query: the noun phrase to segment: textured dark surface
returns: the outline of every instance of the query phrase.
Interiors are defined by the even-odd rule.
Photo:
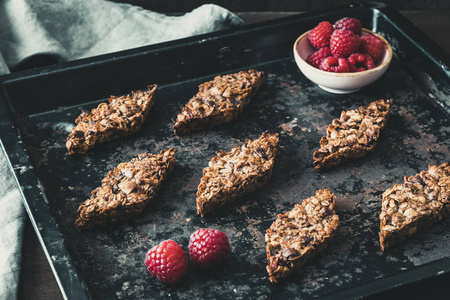
[[[156,103],[141,131],[137,134],[99,147],[83,156],[70,157],[66,154],[65,139],[81,109],[90,109],[101,101],[95,89],[87,99],[96,101],[87,105],[81,98],[76,106],[55,107],[18,119],[18,128],[51,211],[47,218],[54,216],[64,239],[52,238],[42,222],[37,225],[50,250],[64,244],[70,252],[51,254],[51,261],[58,267],[69,261],[76,263],[78,274],[69,269],[70,280],[81,275],[94,299],[125,298],[130,299],[164,298],[270,298],[284,296],[310,298],[334,293],[384,279],[388,287],[390,275],[404,274],[449,256],[450,236],[449,219],[386,253],[380,251],[378,240],[379,213],[382,192],[393,184],[401,182],[404,175],[412,175],[432,164],[438,164],[449,160],[450,119],[433,100],[446,98],[440,92],[448,89],[448,80],[433,81],[430,74],[437,68],[425,62],[415,49],[407,49],[401,35],[380,18],[378,24],[380,32],[385,33],[397,51],[395,60],[385,75],[371,86],[351,95],[333,95],[319,89],[299,72],[287,48],[274,59],[269,59],[270,43],[263,41],[259,44],[261,51],[246,54],[258,56],[257,63],[244,65],[267,72],[266,84],[237,121],[214,130],[179,138],[172,133],[173,119],[188,99],[196,92],[198,84],[211,79],[213,74],[175,83],[161,84],[156,93]],[[142,214],[133,220],[107,228],[80,233],[73,224],[78,205],[85,200],[110,169],[144,151],[155,153],[166,147],[177,147],[177,165],[154,201]],[[269,283],[265,269],[264,233],[279,213],[290,210],[295,203],[311,195],[319,188],[328,188],[336,194],[336,209],[342,223],[334,242],[323,255],[279,286]],[[280,145],[271,181],[267,186],[217,214],[203,219],[195,214],[195,194],[202,170],[216,151],[229,149],[249,138],[256,138],[265,130],[280,132]],[[367,104],[379,98],[394,98],[394,103],[391,117],[375,151],[364,158],[320,174],[315,173],[312,164],[312,156],[327,125],[344,110]],[[230,238],[232,253],[219,270],[205,272],[191,266],[186,278],[178,287],[166,286],[150,276],[143,263],[145,253],[150,247],[164,239],[174,239],[187,249],[189,234],[201,227],[211,227],[223,230]],[[131,82],[142,74],[126,69],[128,79],[119,88],[124,94],[134,87]],[[232,54],[225,58],[227,66],[235,66],[248,61]],[[78,90],[69,84],[56,90],[60,96]],[[33,214],[41,220],[33,199],[27,198]],[[405,59],[417,58],[419,68],[412,68]],[[29,174],[29,170],[16,164],[17,173]],[[361,13],[365,21],[372,20],[370,13]],[[29,190],[27,182],[23,182],[23,190]],[[15,153],[10,153],[12,160],[16,162]],[[9,90],[14,91],[14,81]]]
[[[157,92],[157,103],[151,112],[148,121],[137,135],[101,146],[84,156],[68,157],[64,144],[71,121],[79,114],[80,108],[63,109],[31,117],[25,125],[25,139],[50,202],[71,251],[96,298],[164,296],[170,294],[182,298],[225,295],[238,297],[280,295],[317,296],[354,286],[448,256],[450,242],[449,219],[384,255],[379,248],[378,233],[381,193],[394,183],[401,182],[404,175],[412,175],[432,164],[439,164],[449,159],[449,120],[415,85],[408,75],[394,63],[382,79],[360,92],[346,96],[336,96],[322,91],[302,76],[291,59],[257,67],[268,75],[266,84],[238,121],[214,130],[179,138],[172,133],[173,118],[188,98],[190,93],[202,80],[193,81],[160,87]],[[176,167],[155,200],[144,213],[133,220],[107,229],[79,232],[73,224],[78,206],[100,182],[108,170],[144,151],[155,153],[168,146],[178,148]],[[287,211],[298,201],[313,194],[318,188],[330,188],[336,195],[336,208],[342,223],[332,246],[317,260],[279,286],[269,283],[265,269],[264,233],[278,213]],[[195,192],[201,177],[201,172],[215,152],[221,149],[227,150],[249,138],[256,138],[265,130],[280,132],[280,146],[271,181],[266,187],[216,215],[203,219],[195,214]],[[343,110],[367,104],[373,100],[392,97],[394,101],[392,115],[375,151],[364,159],[344,165],[319,175],[315,173],[311,160],[320,138],[329,122]],[[168,287],[151,278],[143,263],[145,252],[153,245],[165,239],[175,239],[187,249],[189,234],[201,227],[212,227],[226,231],[232,245],[232,254],[220,270],[206,273],[192,267],[185,281],[178,287]]]

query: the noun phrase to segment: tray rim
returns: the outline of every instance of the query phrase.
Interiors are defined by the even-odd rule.
[[[6,137],[8,146],[12,146],[10,151],[4,144],[5,134],[0,132],[0,150],[5,153],[7,162],[17,184],[26,210],[60,290],[64,299],[92,299],[91,294],[82,277],[78,277],[77,269],[72,261],[64,261],[64,269],[68,268],[75,272],[76,278],[61,278],[64,272],[59,270],[61,266],[52,259],[51,251],[55,250],[46,243],[48,229],[64,240],[55,218],[51,212],[46,197],[41,188],[24,189],[19,182],[27,182],[27,178],[31,178],[33,182],[39,183],[38,177],[34,171],[34,167],[21,141],[19,130],[14,127],[10,109],[4,102],[0,100],[0,126],[8,129]],[[4,85],[11,81],[20,80],[31,77],[62,72],[75,68],[82,68],[87,65],[96,66],[117,58],[123,58],[148,54],[154,52],[161,52],[173,48],[177,48],[235,35],[242,33],[288,23],[301,17],[315,17],[322,13],[330,13],[330,10],[320,10],[242,26],[238,28],[215,32],[168,42],[111,53],[12,73],[0,76],[0,99],[5,98],[6,92]],[[450,258],[443,258],[387,277],[380,278],[368,283],[342,290],[331,295],[322,295],[320,299],[350,298],[371,296],[384,291],[437,276],[450,273]],[[342,9],[360,8],[372,10],[374,14],[381,14],[385,16],[420,50],[432,59],[437,64],[441,65],[443,70],[449,70],[450,58],[445,51],[396,10],[387,5],[380,3],[357,3],[339,6],[332,9]],[[42,198],[45,204],[42,208],[51,216],[49,223],[50,227],[43,227],[37,221],[28,200],[34,197]],[[18,157],[26,157],[25,165],[29,168],[28,172],[23,173],[14,166],[12,161]],[[73,284],[68,292],[66,283],[67,279]],[[69,255],[66,247],[63,243],[61,249],[65,254]],[[386,280],[392,284],[386,285]]]

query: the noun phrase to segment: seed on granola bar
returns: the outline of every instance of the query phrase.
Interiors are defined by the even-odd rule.
[[[380,133],[387,123],[393,99],[387,100],[380,99],[371,103],[366,107],[362,106],[355,110],[343,111],[339,119],[334,119],[328,127],[326,131],[326,136],[323,136],[320,141],[320,149],[313,152],[313,163],[316,171],[319,172],[325,169],[334,167],[346,161],[360,158],[373,151],[377,143]]]
[[[133,91],[131,94],[119,97],[112,96],[108,99],[109,103],[102,103],[90,111],[83,111],[75,121],[77,127],[73,127],[66,141],[66,147],[70,155],[78,153],[83,154],[92,148],[97,144],[111,141],[120,137],[131,135],[137,132],[145,121],[150,110],[154,104],[153,98],[157,85],[149,85],[147,91]]]
[[[130,218],[142,212],[148,204],[155,197],[163,182],[172,171],[175,163],[175,158],[176,148],[163,149],[159,154],[155,154],[142,153],[128,162],[121,163],[109,172],[102,182],[101,186],[97,188],[91,193],[91,197],[82,204],[78,210],[78,217],[75,223],[80,229],[90,229],[94,227],[98,227]]]
[[[382,200],[382,208],[380,216],[380,246],[383,251],[392,246],[404,241],[418,232],[422,231],[444,218],[450,214],[450,163],[445,163],[439,166],[430,165],[427,171],[423,170],[418,174],[404,178],[404,183],[394,185],[383,193]]]
[[[279,214],[274,222],[266,232],[265,238],[266,244],[266,251],[268,262],[267,269],[271,283],[278,283],[285,279],[288,275],[302,267],[306,263],[311,260],[324,250],[331,241],[339,224],[339,218],[334,209],[335,203],[335,196],[329,189],[317,190],[316,194],[306,199],[300,204],[296,204],[292,210],[284,214]]]
[[[277,146],[279,139],[278,134],[264,133],[257,140],[248,140],[244,145],[233,148],[230,152],[221,151],[209,161],[209,166],[203,170],[203,176],[198,187],[196,202],[197,213],[203,216],[212,212],[240,198],[244,195],[252,192],[266,185],[270,179],[277,150]]]
[[[230,122],[239,116],[262,85],[265,79],[264,72],[251,70],[225,75],[217,76],[211,81],[203,83],[199,87],[199,92],[191,98],[178,116],[174,125],[174,131],[176,135],[180,136],[188,134],[194,131],[197,131],[213,127]]]

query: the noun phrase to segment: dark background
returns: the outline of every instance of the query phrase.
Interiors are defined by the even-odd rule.
[[[216,4],[235,12],[262,12],[269,11],[274,12],[307,11],[323,9],[357,2],[358,1],[334,0],[279,0],[275,1],[271,0],[214,0],[210,1],[190,0],[111,0],[117,2],[127,3],[144,7],[144,8],[159,12],[170,12],[181,13],[189,11],[203,4],[209,3]],[[385,3],[397,10],[450,10],[450,1],[446,0],[392,0],[390,1],[375,1],[381,3]],[[360,2],[374,2],[372,1],[359,1]]]
[[[128,3],[158,12],[172,14],[182,14],[190,11],[206,3],[216,4],[228,9],[243,18],[246,24],[286,16],[300,12],[305,12],[319,10],[357,2],[369,2],[367,1],[323,0],[222,0],[210,1],[188,0],[109,0],[113,2]],[[18,299],[62,299],[56,283],[38,240],[29,220],[27,218],[23,248],[23,258]],[[446,0],[392,0],[390,1],[376,1],[380,3],[385,3],[397,10],[402,12],[404,16],[417,25],[432,39],[438,42],[450,54],[450,41],[448,37],[450,1]],[[410,285],[369,298],[370,300],[381,299],[411,299],[415,300],[430,299],[449,299],[450,291],[450,274],[441,276]],[[35,62],[35,64],[29,65],[23,69],[49,64],[53,62]]]

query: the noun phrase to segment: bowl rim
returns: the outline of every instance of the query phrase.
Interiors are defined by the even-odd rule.
[[[388,56],[381,64],[374,68],[369,70],[356,72],[349,72],[341,73],[329,72],[321,70],[312,66],[306,62],[306,60],[301,57],[297,50],[297,45],[302,39],[306,38],[311,30],[307,31],[298,37],[295,42],[293,48],[294,56],[296,57],[306,64],[308,68],[310,68],[318,72],[323,75],[327,76],[338,77],[357,77],[367,75],[381,70],[390,64],[393,56],[393,51],[391,46],[387,40],[384,37],[377,33],[369,30],[365,28],[361,29],[366,33],[374,35],[381,39],[385,45]]]

